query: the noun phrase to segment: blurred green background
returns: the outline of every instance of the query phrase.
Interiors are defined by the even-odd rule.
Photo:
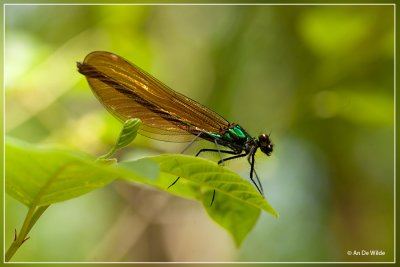
[[[394,252],[394,6],[272,6],[123,6],[101,5],[19,6],[7,5],[5,9],[5,36],[6,134],[34,143],[53,143],[80,150],[95,156],[105,152],[115,140],[121,126],[97,101],[83,77],[76,70],[76,61],[82,61],[89,52],[96,50],[111,51],[140,66],[171,87],[218,112],[230,121],[240,123],[250,134],[270,133],[275,146],[274,154],[269,159],[259,152],[256,165],[268,200],[281,216],[277,220],[265,212],[239,250],[225,231],[209,219],[200,204],[149,188],[129,185],[119,182],[85,196],[50,207],[31,232],[29,241],[24,244],[12,260],[19,261],[321,261],[393,261]],[[157,141],[139,136],[120,156],[126,159],[166,153],[179,153],[185,145]],[[14,228],[20,228],[27,209],[16,201],[6,196],[6,248],[12,242]],[[246,160],[237,160],[228,165],[247,179],[249,170]],[[381,250],[386,254],[381,256],[349,256],[346,251]]]

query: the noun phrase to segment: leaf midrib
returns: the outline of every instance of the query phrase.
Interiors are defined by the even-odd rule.
[[[55,181],[60,174],[65,171],[68,167],[73,165],[73,162],[68,162],[70,163],[66,163],[59,168],[56,172],[51,175],[51,176],[42,187],[36,195],[33,200],[31,204],[31,207],[39,206],[39,204],[41,199],[48,189]]]

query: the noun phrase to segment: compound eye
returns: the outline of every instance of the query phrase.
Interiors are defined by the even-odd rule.
[[[268,135],[264,134],[263,134],[259,136],[258,140],[258,144],[260,148],[260,150],[269,156],[273,150],[273,145],[270,140]]]
[[[265,144],[265,145],[270,143],[271,142],[268,135],[264,134],[263,134],[259,136],[258,139],[261,144]]]

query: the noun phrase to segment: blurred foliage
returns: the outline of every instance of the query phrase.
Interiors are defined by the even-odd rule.
[[[394,5],[301,6],[151,6],[139,5],[125,6],[99,5],[93,6],[53,5],[9,6],[5,7],[5,74],[6,134],[34,143],[57,143],[97,155],[104,153],[114,141],[121,125],[102,108],[75,67],[76,61],[82,61],[86,54],[95,50],[111,51],[133,62],[176,90],[206,105],[231,121],[239,123],[252,135],[269,132],[276,148],[271,158],[257,156],[257,167],[268,199],[281,216],[278,220],[264,214],[239,251],[226,233],[208,219],[200,205],[149,188],[128,186],[118,183],[75,200],[64,202],[46,212],[31,233],[31,238],[17,254],[14,260],[27,261],[393,261],[394,254]],[[185,145],[161,142],[138,136],[129,150],[118,153],[122,159],[134,159],[162,153],[179,153]],[[26,210],[13,199],[6,197],[6,246],[13,241],[13,229],[19,227]],[[248,163],[239,159],[228,166],[244,178],[248,177]],[[384,256],[349,256],[346,251],[383,250]],[[64,228],[63,234],[57,231],[58,226]]]

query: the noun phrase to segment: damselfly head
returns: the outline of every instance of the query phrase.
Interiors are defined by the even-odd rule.
[[[259,136],[257,142],[260,149],[263,152],[268,156],[270,156],[273,150],[273,145],[269,137],[269,135],[265,134],[263,134]]]

